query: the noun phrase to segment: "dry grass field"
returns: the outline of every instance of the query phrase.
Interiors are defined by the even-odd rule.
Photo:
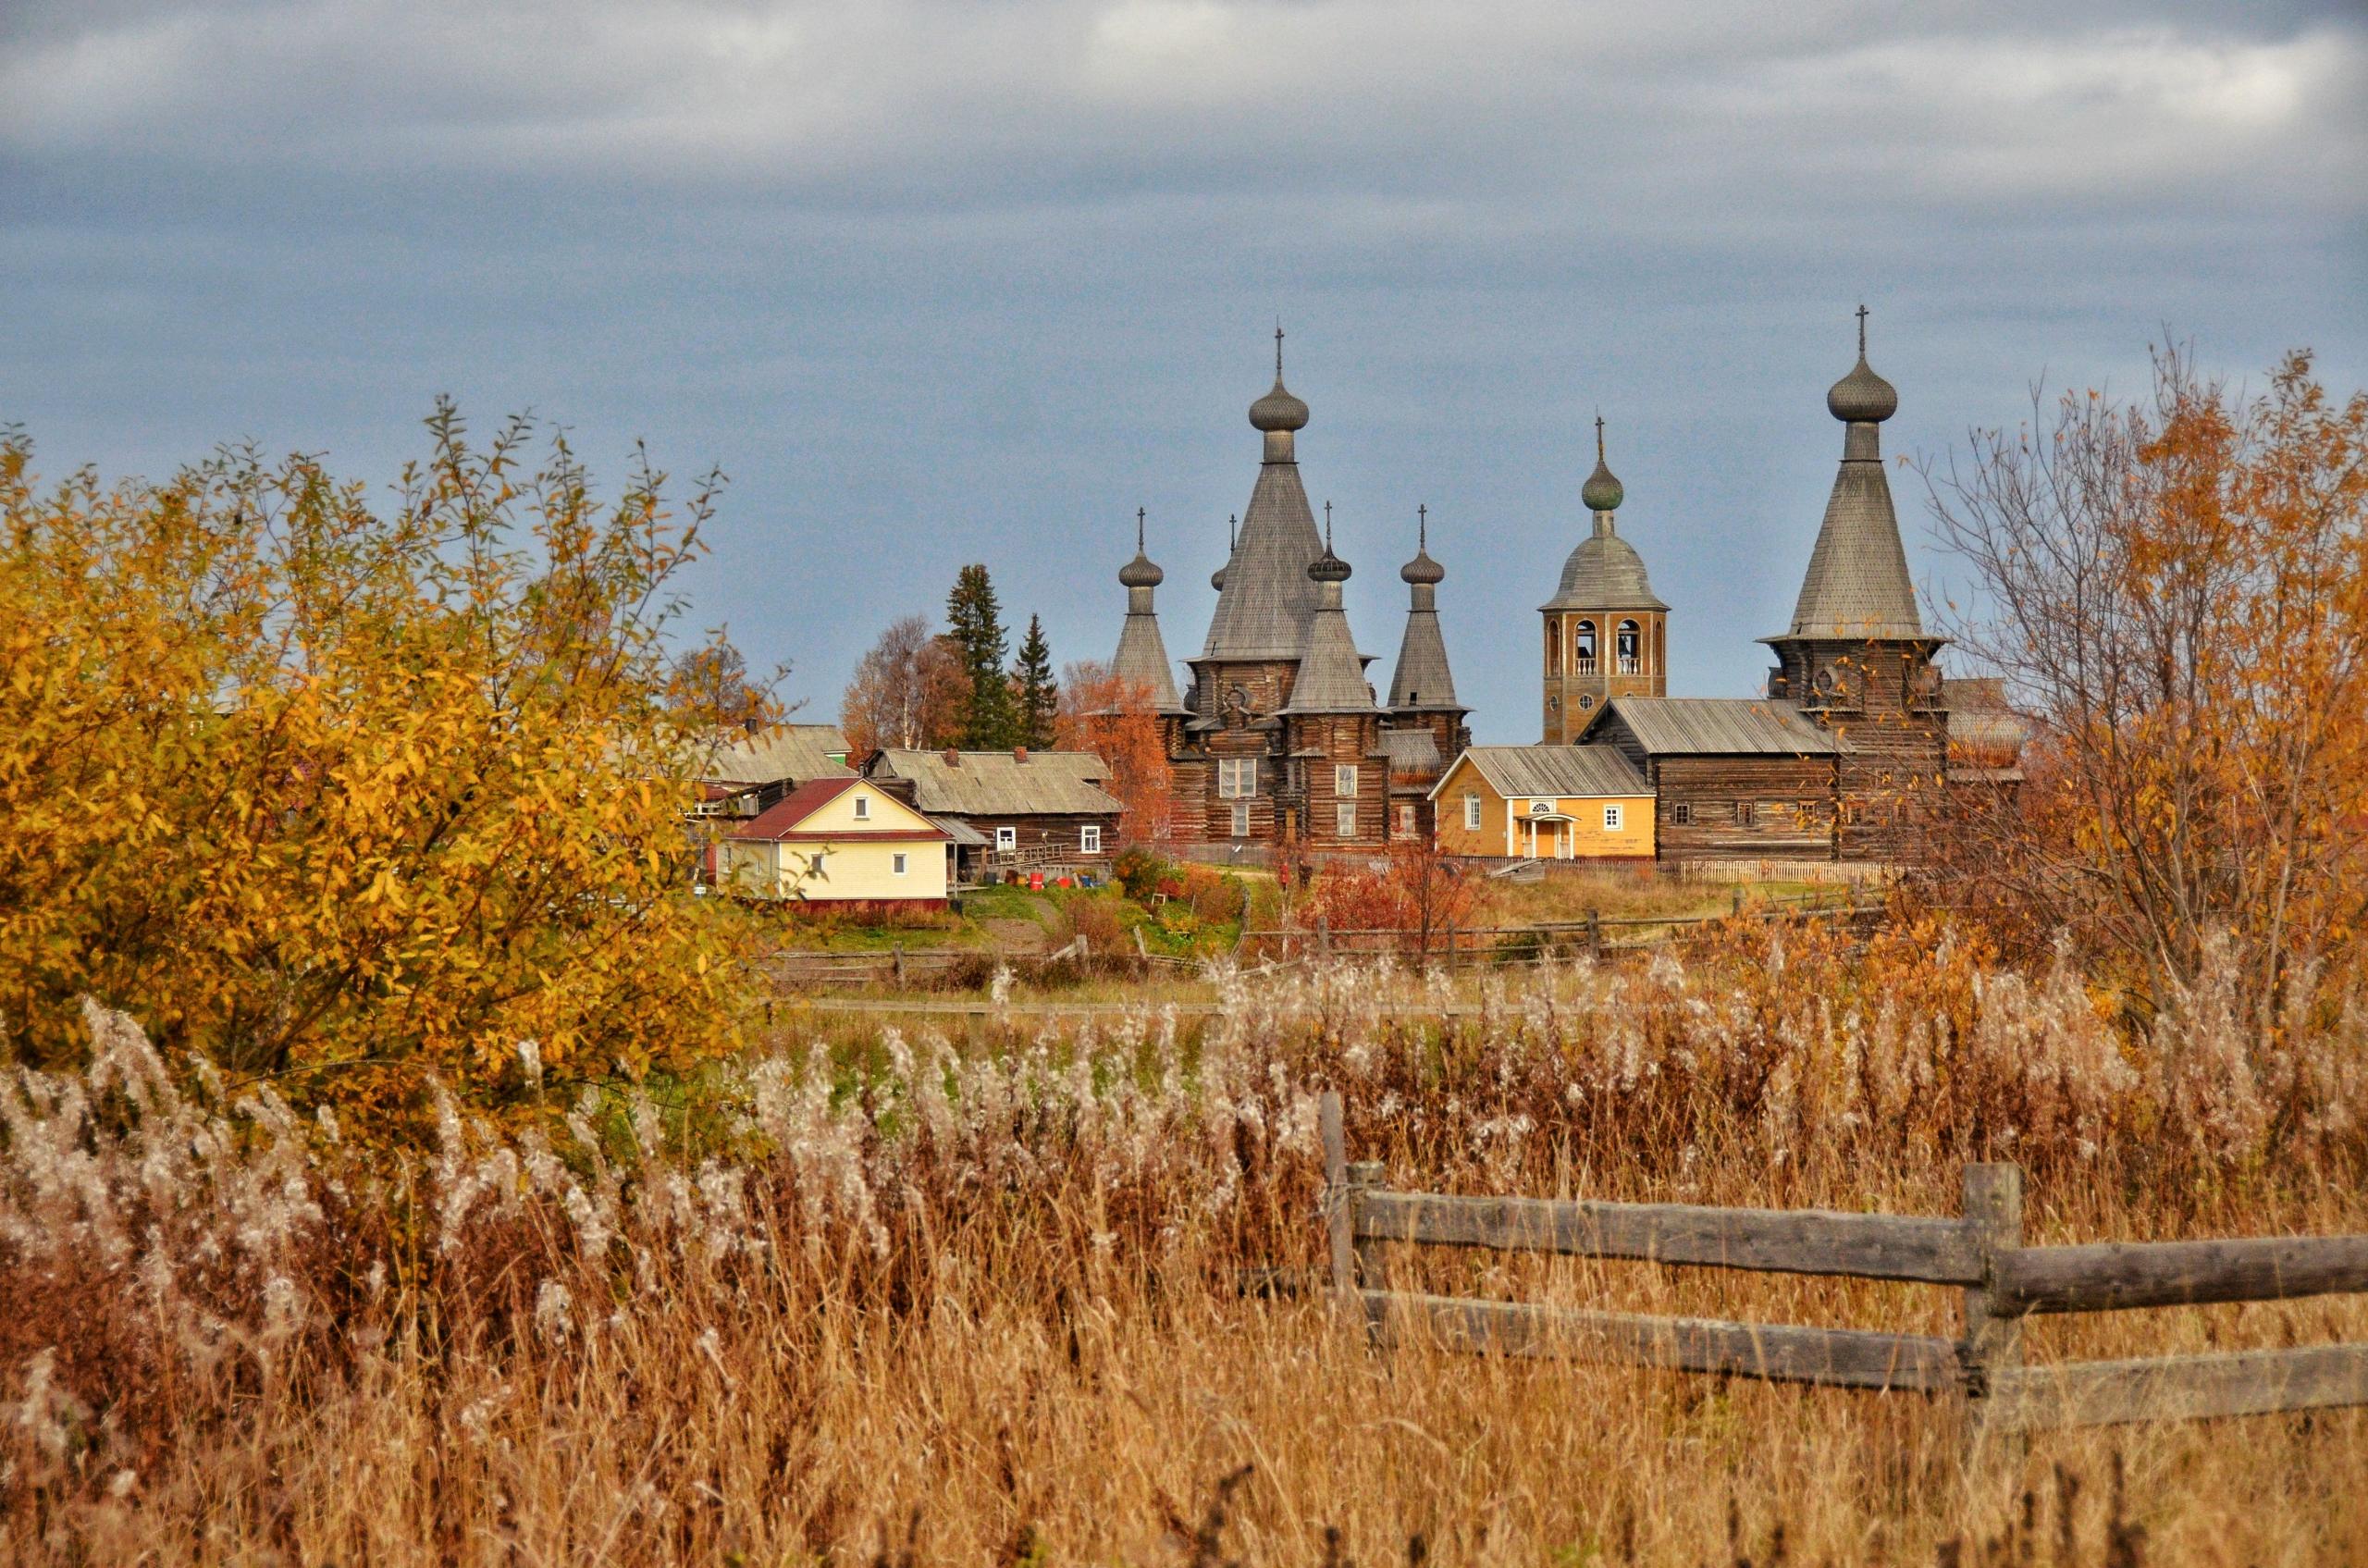
[[[1428,1022],[1383,1010],[1444,993],[1403,971],[1336,968],[1255,982],[1220,975],[1220,1018],[999,1022],[981,1049],[924,1031],[811,1040],[793,1029],[728,1071],[639,1092],[551,1085],[548,1115],[445,1112],[429,1142],[296,1113],[276,1085],[167,1069],[127,1020],[92,1008],[90,1065],[6,1085],[0,1239],[0,1525],[9,1560],[159,1563],[2023,1563],[2308,1564],[2368,1561],[2368,1411],[2044,1436],[2007,1466],[1966,1470],[1951,1403],[1403,1349],[1378,1354],[1322,1294],[1316,1093],[1347,1093],[1351,1149],[1407,1187],[1952,1214],[1964,1160],[2019,1159],[2034,1241],[2368,1228],[2361,1112],[2368,1106],[2368,1019],[2357,1006],[2249,1057],[2207,993],[2136,1051],[2070,974],[2020,979],[1906,932],[1859,955],[1740,936],[1731,950],[1622,973],[1553,965],[1482,982],[1485,1015]],[[1953,1331],[1950,1291],[1437,1253],[1395,1260],[1404,1277],[1465,1291],[1766,1320]],[[2334,1299],[2037,1323],[2032,1360],[2368,1338],[2368,1301]]]

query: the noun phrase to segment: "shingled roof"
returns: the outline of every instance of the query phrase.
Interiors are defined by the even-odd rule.
[[[1608,745],[1548,746],[1471,747],[1463,755],[1500,796],[1509,798],[1534,798],[1636,796],[1651,793],[1644,778],[1618,748]]]
[[[1319,593],[1317,608],[1312,617],[1285,714],[1373,712],[1376,706],[1341,604],[1341,584],[1350,573],[1349,565],[1333,554],[1327,545],[1308,574]]]
[[[698,777],[709,783],[751,785],[853,775],[841,760],[848,751],[847,742],[837,726],[826,724],[779,724],[753,732],[725,731],[713,737],[697,765]]]
[[[1437,584],[1445,578],[1444,567],[1427,555],[1426,515],[1421,520],[1417,555],[1401,569],[1400,576],[1410,586],[1410,608],[1391,683],[1388,707],[1394,711],[1464,711],[1457,698],[1437,610]]]
[[[1165,576],[1144,551],[1142,513],[1138,510],[1138,553],[1119,573],[1119,579],[1128,594],[1128,608],[1110,672],[1115,677],[1149,691],[1153,711],[1165,714],[1188,712],[1179,696],[1153,607],[1154,591]]]
[[[1850,749],[1837,735],[1807,720],[1792,703],[1773,698],[1687,698],[1622,697],[1611,699],[1583,733],[1592,736],[1615,721],[1625,727],[1647,754],[1741,755],[1831,755]]]
[[[1295,659],[1304,645],[1318,599],[1307,570],[1325,552],[1295,462],[1294,434],[1309,421],[1305,404],[1288,392],[1282,382],[1278,333],[1275,389],[1252,405],[1249,421],[1264,434],[1264,456],[1224,578],[1202,657],[1208,660]]]
[[[1866,364],[1863,316],[1857,365],[1829,392],[1829,411],[1846,425],[1844,451],[1788,631],[1769,642],[1800,638],[1922,639],[1925,636],[1880,451],[1879,426],[1896,408],[1896,393]]]
[[[915,808],[928,815],[967,818],[1038,815],[1108,816],[1124,810],[1124,804],[1099,785],[1109,771],[1101,757],[1083,751],[1033,751],[1022,756],[1011,751],[967,751],[953,753],[886,748],[870,766],[873,776],[911,781],[915,787]]]
[[[1593,515],[1592,532],[1579,542],[1566,561],[1555,595],[1539,610],[1669,610],[1652,591],[1641,556],[1629,542],[1618,535],[1615,513],[1624,499],[1624,488],[1609,469],[1604,454],[1602,418],[1597,417],[1598,463],[1582,488],[1582,500]]]

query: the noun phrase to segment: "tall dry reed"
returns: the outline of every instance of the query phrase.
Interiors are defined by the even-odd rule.
[[[2014,1156],[2029,1171],[2031,1231],[2044,1240],[2362,1226],[2366,1023],[2358,1006],[2250,1056],[2208,983],[2149,1040],[2116,1033],[2073,975],[1993,973],[1918,935],[1856,958],[1799,941],[1624,974],[1557,967],[1485,982],[1475,1016],[1421,1019],[1392,1009],[1448,998],[1448,982],[1381,969],[1217,977],[1226,1008],[1202,1030],[1159,1012],[1041,1031],[1015,1012],[977,1054],[926,1030],[833,1047],[800,1031],[692,1095],[592,1092],[547,1117],[491,1119],[447,1101],[415,1148],[157,1056],[130,1020],[92,1006],[89,1064],[76,1074],[18,1073],[0,1097],[0,1515],[15,1557],[168,1562],[1932,1562],[2016,1531],[2018,1478],[1966,1477],[1948,1404],[1365,1347],[1320,1293],[1315,1094],[1346,1090],[1354,1152],[1424,1187],[1951,1212],[1962,1160]],[[2083,1562],[2143,1545],[2148,1561],[2295,1562],[2368,1558],[2368,1515],[2345,1479],[2368,1469],[2368,1420],[2339,1414],[2043,1440],[2030,1464],[2090,1483],[2060,1541]],[[1948,1330],[1942,1291],[1467,1256],[1400,1260],[1409,1279],[1652,1309]],[[2032,1335],[2033,1353],[2127,1353],[2368,1334],[2350,1303],[2152,1314]],[[2104,1504],[2116,1454],[2128,1465],[2124,1508]]]

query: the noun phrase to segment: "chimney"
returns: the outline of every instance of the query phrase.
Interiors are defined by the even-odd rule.
[[[961,758],[958,749],[949,747],[943,754],[943,759],[947,766],[956,768],[961,767]]]
[[[1030,759],[1029,749],[1024,746],[1014,747],[1013,756],[1017,764],[1027,764]]]

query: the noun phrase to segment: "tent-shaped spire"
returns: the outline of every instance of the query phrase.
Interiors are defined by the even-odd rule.
[[[1146,555],[1144,542],[1145,512],[1138,508],[1138,549],[1135,557],[1118,572],[1118,579],[1128,591],[1128,607],[1111,669],[1115,677],[1150,691],[1153,710],[1163,714],[1184,712],[1153,607],[1153,594],[1165,574]]]
[[[1880,451],[1879,425],[1897,411],[1897,391],[1870,367],[1866,357],[1866,309],[1858,311],[1859,355],[1854,369],[1828,391],[1829,413],[1846,426],[1844,451],[1788,631],[1771,641],[1806,638],[1924,639],[1918,604]]]
[[[1436,607],[1437,586],[1445,576],[1444,567],[1427,554],[1427,507],[1418,506],[1418,552],[1400,571],[1401,579],[1410,586],[1410,607],[1387,706],[1396,712],[1440,710],[1464,711],[1455,694]]]
[[[1327,527],[1321,555],[1306,568],[1306,575],[1318,593],[1289,702],[1281,711],[1286,715],[1375,711],[1375,703],[1363,673],[1363,660],[1357,650],[1342,606],[1342,584],[1350,574],[1350,566],[1333,553]]]
[[[1296,464],[1293,437],[1309,420],[1307,405],[1285,389],[1281,369],[1281,331],[1278,327],[1275,387],[1250,407],[1250,423],[1264,436],[1264,456],[1240,530],[1224,572],[1220,593],[1202,657],[1205,661],[1292,660],[1305,644],[1318,599],[1308,571],[1324,550]]]

